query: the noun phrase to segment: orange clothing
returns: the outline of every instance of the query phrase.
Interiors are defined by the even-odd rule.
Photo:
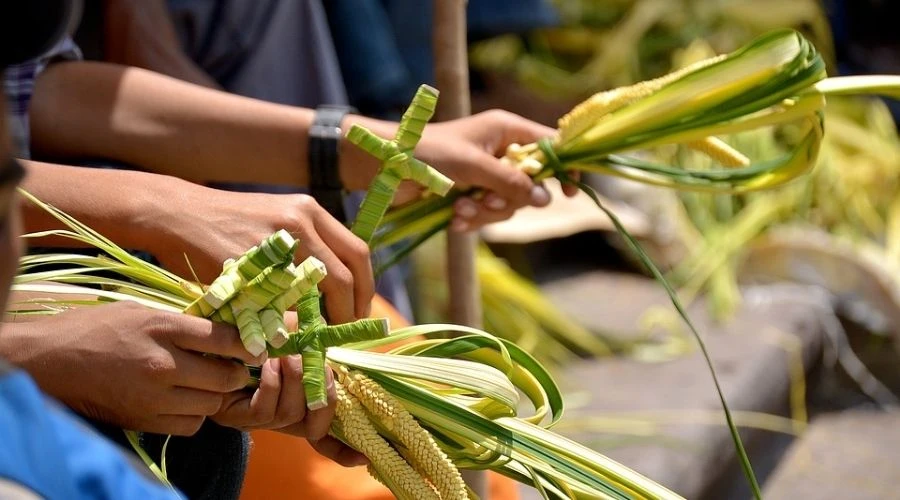
[[[390,491],[370,476],[364,467],[345,468],[320,455],[311,448],[305,439],[269,431],[254,431],[251,435],[253,441],[248,469],[240,500],[302,499],[343,500],[390,500],[394,498]],[[491,472],[489,476],[489,500],[518,500],[517,484],[512,480]]]
[[[250,434],[252,442],[249,463],[240,500],[299,499],[358,500],[389,500],[394,498],[390,491],[369,475],[365,467],[345,468],[320,455],[303,439],[269,431],[255,431]],[[517,484],[509,478],[490,472],[488,476],[489,500],[515,500],[519,498]],[[389,317],[393,329],[406,326],[408,322],[381,297],[376,296],[372,305],[372,317]]]

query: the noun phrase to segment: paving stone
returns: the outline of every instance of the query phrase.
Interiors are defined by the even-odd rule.
[[[748,493],[738,467],[730,438],[710,376],[698,350],[665,362],[647,363],[623,358],[581,361],[568,368],[559,376],[570,402],[585,399],[581,408],[568,407],[568,417],[601,412],[668,411],[673,412],[700,411],[713,425],[691,423],[659,426],[659,435],[627,439],[618,443],[569,428],[562,428],[562,432],[663,484],[689,499],[712,498],[746,498]],[[795,304],[745,305],[730,324],[720,325],[710,320],[701,301],[688,309],[708,347],[731,409],[787,415],[789,383],[787,353],[777,344],[787,338],[800,348],[805,366],[810,367],[820,356],[821,338],[815,309]],[[606,272],[592,272],[544,284],[543,289],[560,307],[590,329],[618,332],[634,332],[643,313],[649,306],[669,304],[659,285],[644,277]],[[761,481],[773,468],[791,439],[768,431],[741,431]],[[533,491],[523,491],[524,499],[538,498]]]
[[[875,500],[900,499],[900,488],[897,484],[900,473],[900,411],[883,412],[869,411],[848,411],[838,414],[826,415],[814,420],[803,437],[796,441],[766,486],[764,495],[767,500],[809,499],[828,500],[832,499]]]

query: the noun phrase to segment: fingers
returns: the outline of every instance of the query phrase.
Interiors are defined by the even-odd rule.
[[[276,358],[267,360],[262,369],[258,388],[246,402],[237,407],[242,411],[244,420],[242,427],[249,428],[261,428],[268,427],[274,419],[277,412],[280,392],[282,388],[281,365],[281,359]]]
[[[463,232],[477,229],[484,225],[510,218],[514,214],[515,210],[507,205],[505,201],[494,193],[489,193],[483,200],[477,201],[469,197],[461,198],[454,203],[455,216],[451,224],[451,230],[459,232]],[[502,200],[500,202],[489,204],[489,200]]]
[[[277,429],[302,422],[306,416],[305,395],[302,384],[302,362],[299,355],[268,360],[262,367],[259,386],[251,395],[244,391],[231,393],[225,396],[221,409],[213,418],[220,424],[247,430],[254,429]]]
[[[549,195],[543,187],[535,185],[531,178],[523,172],[504,164],[498,159],[483,151],[476,150],[460,153],[458,160],[464,164],[457,169],[460,173],[460,179],[464,184],[478,186],[493,192],[505,201],[508,206],[515,209],[530,205],[541,207],[549,203]]]
[[[366,317],[368,314],[371,300],[375,293],[374,282],[374,274],[367,244],[356,236],[341,223],[323,211],[323,217],[316,218],[315,225],[316,230],[322,237],[324,242],[337,256],[346,267],[350,274],[350,283],[342,283],[343,286],[350,286],[353,300],[353,317],[349,321]]]
[[[294,332],[298,330],[298,317],[295,310],[289,310],[284,312],[284,320],[286,328],[290,332]]]
[[[234,361],[204,356],[200,354],[175,350],[172,355],[178,368],[174,373],[175,377],[171,382],[176,386],[220,393],[225,393],[245,389],[250,379],[249,369],[242,364]]]
[[[482,226],[511,218],[515,211],[503,197],[493,192],[489,192],[479,199],[472,197],[461,198],[454,203],[454,218],[451,223],[451,229],[458,232],[463,232],[478,229]],[[540,190],[536,197],[539,206],[544,206],[550,203],[550,193],[539,184],[534,187]],[[576,196],[580,191],[579,187],[571,183],[562,183],[562,191],[566,197]],[[580,180],[581,172],[573,171],[567,174],[576,182]]]
[[[569,197],[573,197],[580,191],[579,187],[573,184],[569,183],[563,183],[562,186],[562,190],[565,195]],[[581,172],[577,171],[568,171],[567,174],[573,181],[577,182],[581,180]]]
[[[579,190],[578,186],[570,184],[563,184],[562,189],[563,193],[568,197],[572,197],[578,194]]]
[[[369,463],[368,459],[362,454],[344,444],[340,441],[330,436],[327,436],[317,441],[309,443],[320,454],[328,458],[345,467],[352,467],[366,465]]]
[[[271,375],[266,377],[265,373],[273,370],[267,362],[263,369],[259,388],[251,394],[246,391],[237,391],[224,395],[220,410],[209,417],[220,425],[247,431],[255,429],[270,428],[262,422],[269,422],[277,404],[277,392],[272,398],[271,380]],[[262,378],[267,378],[267,382],[263,382]]]
[[[219,411],[223,404],[223,394],[214,392],[182,387],[172,387],[167,392],[158,402],[158,412],[163,415],[180,416],[199,416],[203,417],[213,415]]]
[[[514,214],[516,208],[510,206],[504,198],[497,193],[489,192],[479,200],[469,197],[461,198],[454,203],[455,216],[451,224],[451,230],[462,232],[477,229],[484,225],[508,219]],[[550,197],[549,192],[540,184],[532,186],[540,194],[536,196],[542,207],[549,203]]]
[[[485,188],[488,192],[476,211],[457,206],[457,219],[454,224],[456,230],[473,229],[485,224],[509,218],[513,210],[526,206],[544,207],[550,202],[550,194],[543,186],[535,185],[528,175],[503,163],[494,157],[504,155],[508,146],[514,143],[527,144],[555,134],[555,130],[512,113],[496,110],[492,110],[471,117],[478,124],[470,129],[475,131],[476,141],[484,145],[485,151],[480,154],[473,152],[456,152],[457,161],[463,163],[462,168],[457,168],[461,172],[477,178],[462,179],[465,183]]]
[[[333,372],[326,366],[326,385],[329,403],[326,407],[307,413],[304,391],[302,385],[302,360],[298,355],[268,360],[262,367],[259,387],[251,396],[244,391],[237,391],[219,397],[217,411],[209,414],[219,424],[246,430],[257,429],[276,429],[281,432],[307,438],[319,452],[346,466],[367,464],[364,457],[327,435],[335,413],[337,399]],[[211,402],[207,410],[213,407]]]
[[[247,391],[235,391],[224,396],[220,411],[212,417],[218,424],[245,430],[264,428],[269,428],[268,424],[273,420],[276,413],[281,387],[281,368],[280,359],[268,359],[261,369],[259,386],[252,394]]]
[[[328,404],[326,407],[309,412],[306,415],[301,421],[279,428],[280,432],[307,438],[313,443],[327,438],[336,409],[337,399],[333,373],[330,367],[326,367],[326,387],[328,399]]]
[[[374,293],[374,278],[367,245],[328,213],[310,197],[301,194],[297,199],[299,236],[301,240],[301,257],[313,255],[325,264],[327,271],[326,278],[318,285],[325,298],[325,308],[330,323],[342,323],[349,322],[364,316],[368,309],[370,300]]]
[[[354,320],[355,309],[354,288],[353,290],[354,281],[352,272],[343,263],[317,235],[308,235],[303,242],[305,250],[323,262],[327,270],[327,275],[319,284],[319,288],[324,296],[325,306],[329,322],[334,324],[350,322]]]
[[[149,420],[146,424],[141,426],[141,431],[159,434],[183,436],[190,436],[195,434],[200,429],[206,417],[200,416],[168,415],[161,415]]]
[[[272,424],[274,428],[280,428],[303,420],[307,417],[305,392],[302,382],[302,359],[298,354],[281,358],[281,391],[279,395],[277,409]]]
[[[504,154],[507,146],[514,143],[521,144],[526,144],[535,142],[543,138],[552,136],[557,133],[554,129],[530,120],[516,114],[499,110],[492,110],[484,113],[493,117],[501,123],[501,128],[504,132],[502,141],[498,145],[499,147],[495,154],[500,155]]]
[[[187,350],[218,355],[228,358],[238,359],[248,364],[259,366],[266,357],[265,352],[256,358],[246,350],[241,342],[238,330],[232,326],[214,322],[204,319],[181,314],[170,314],[161,317],[168,318],[163,331],[177,347]]]

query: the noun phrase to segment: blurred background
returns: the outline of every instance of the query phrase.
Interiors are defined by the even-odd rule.
[[[699,322],[724,382],[726,398],[743,413],[738,417],[766,498],[897,498],[888,479],[900,473],[891,444],[899,442],[897,404],[900,391],[900,286],[900,230],[898,102],[876,99],[828,99],[825,140],[818,164],[810,177],[774,192],[736,197],[674,192],[603,178],[590,178],[659,265],[664,266]],[[555,218],[544,239],[533,232],[544,225],[523,216],[484,232],[495,253],[537,284],[562,313],[604,340],[613,354],[592,353],[595,361],[561,362],[571,387],[566,431],[690,498],[748,498],[697,351],[662,295],[602,217],[573,222],[573,214],[591,214],[589,202],[581,206],[560,204],[545,213],[528,213],[534,219]],[[826,60],[829,75],[900,74],[900,33],[890,25],[900,12],[900,3],[890,1],[562,0],[544,3],[547,25],[492,37],[470,32],[473,102],[478,109],[501,107],[550,125],[575,104],[595,92],[653,78],[703,58],[733,50],[765,31],[794,28],[811,40]],[[730,143],[763,156],[778,151],[786,138],[768,130],[726,138]],[[693,165],[702,159],[685,152],[661,152]]]
[[[677,193],[607,178],[587,178],[678,288],[707,341],[767,498],[899,498],[892,483],[900,476],[900,419],[896,411],[900,389],[900,144],[896,129],[900,106],[877,99],[828,98],[825,139],[818,164],[810,176],[772,192],[735,196]],[[547,210],[522,210],[512,220],[484,229],[478,264],[486,329],[531,350],[555,372],[566,390],[568,418],[557,428],[691,499],[749,498],[707,372],[694,343],[672,311],[661,288],[646,275],[607,220],[587,199],[557,197]],[[900,73],[900,1],[881,0],[471,0],[468,7],[469,55],[473,112],[499,107],[551,126],[572,107],[594,93],[657,77],[701,59],[736,49],[758,35],[779,28],[796,28],[812,41],[828,63],[828,74]],[[346,102],[370,116],[397,119],[421,82],[432,82],[431,2],[391,0],[256,1],[180,0],[89,0],[77,39],[87,58],[136,65],[244,95],[301,106]],[[419,322],[439,321],[447,316],[442,239],[435,238],[394,278],[407,284],[410,298],[392,297],[396,307]],[[756,157],[777,154],[791,138],[772,129],[724,138]],[[668,161],[692,163],[705,161],[689,152],[660,149]],[[163,28],[150,20],[155,12],[170,20]]]

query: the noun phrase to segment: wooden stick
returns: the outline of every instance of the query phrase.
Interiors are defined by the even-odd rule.
[[[433,46],[435,81],[440,93],[436,114],[437,120],[450,120],[467,116],[471,113],[467,51],[466,0],[433,0]],[[448,232],[447,267],[450,302],[450,320],[455,323],[480,328],[482,316],[480,294],[475,265],[475,251],[478,233],[460,233]],[[464,480],[481,499],[488,500],[487,476],[483,471],[462,471]]]

